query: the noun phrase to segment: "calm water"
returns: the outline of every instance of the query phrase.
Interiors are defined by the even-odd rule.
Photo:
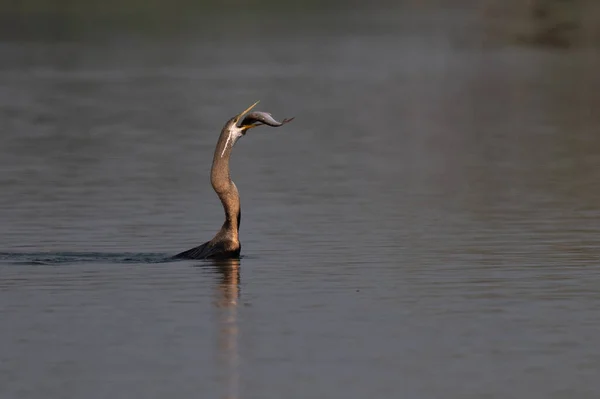
[[[600,396],[600,134],[600,57],[589,51],[568,52],[483,46],[476,40],[478,25],[458,15],[367,12],[297,17],[291,23],[251,24],[238,31],[201,30],[183,35],[150,37],[122,34],[73,40],[3,40],[0,46],[0,394],[1,398],[596,398]],[[256,100],[277,118],[296,115],[296,120],[282,129],[254,129],[235,146],[231,173],[242,195],[242,260],[223,264],[164,260],[169,256],[210,239],[222,223],[222,208],[207,179],[213,150],[222,123]]]

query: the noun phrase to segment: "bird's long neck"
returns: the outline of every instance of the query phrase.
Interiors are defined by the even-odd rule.
[[[233,235],[233,239],[237,240],[240,221],[240,201],[238,191],[230,176],[229,162],[233,146],[242,134],[238,129],[223,129],[216,146],[211,171],[211,183],[214,189],[221,201],[225,211],[225,222],[221,230]]]

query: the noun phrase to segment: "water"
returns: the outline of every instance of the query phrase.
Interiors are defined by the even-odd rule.
[[[508,398],[596,398],[600,393],[600,293],[599,249],[600,157],[599,115],[600,57],[590,51],[558,52],[521,48],[481,46],[477,24],[467,15],[378,11],[294,16],[294,23],[248,24],[238,31],[200,29],[185,34],[150,37],[119,33],[68,40],[5,39],[0,45],[0,245],[0,397],[5,398],[216,398]],[[257,100],[277,118],[297,117],[282,129],[255,128],[235,146],[231,171],[242,197],[242,260],[223,263],[168,260],[169,256],[210,239],[222,223],[222,209],[207,179],[213,150],[222,123]]]

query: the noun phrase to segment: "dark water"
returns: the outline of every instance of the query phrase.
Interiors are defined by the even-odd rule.
[[[477,23],[457,15],[382,12],[297,16],[291,23],[249,24],[241,30],[154,37],[119,34],[74,40],[5,40],[0,43],[0,395],[4,398],[566,398],[597,398],[600,394],[600,134],[600,57],[590,51],[565,52],[480,45]],[[208,180],[212,151],[223,122],[255,101],[277,118],[297,116],[285,129],[254,129],[235,146],[231,173],[242,195],[242,260],[225,263],[170,262],[167,257],[211,238],[222,222],[222,210]]]

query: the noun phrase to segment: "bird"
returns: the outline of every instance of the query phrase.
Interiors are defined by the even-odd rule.
[[[175,259],[232,259],[239,258],[241,250],[241,244],[239,238],[239,230],[241,218],[241,210],[239,193],[235,184],[231,179],[229,163],[232,150],[235,143],[251,129],[263,125],[274,127],[279,127],[293,120],[294,118],[286,118],[279,122],[272,117],[270,113],[266,112],[256,111],[249,113],[259,102],[259,100],[241,113],[229,119],[222,129],[214,153],[211,171],[211,185],[222,203],[225,213],[225,221],[221,228],[211,240],[174,256]],[[243,120],[238,124],[244,115]]]

